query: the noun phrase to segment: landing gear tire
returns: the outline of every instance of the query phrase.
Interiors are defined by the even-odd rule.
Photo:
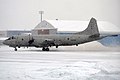
[[[49,51],[49,48],[46,48],[46,51]]]
[[[16,51],[17,51],[17,48],[13,49]]]
[[[78,44],[75,45],[78,46]]]
[[[45,51],[45,48],[43,46],[42,51]]]
[[[49,50],[48,46],[47,48],[43,47],[42,50],[43,51],[49,51]]]
[[[58,48],[58,45],[56,45],[56,48]]]

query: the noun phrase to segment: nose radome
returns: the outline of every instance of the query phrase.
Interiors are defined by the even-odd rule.
[[[5,39],[3,42],[4,45],[7,45],[7,43]]]
[[[1,43],[5,44],[5,40]]]

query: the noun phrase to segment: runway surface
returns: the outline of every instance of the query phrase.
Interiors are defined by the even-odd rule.
[[[85,49],[83,50],[79,49],[81,48],[85,48],[85,46],[75,47],[76,46],[70,47],[61,47],[58,49],[52,48],[51,51],[47,52],[44,52],[40,50],[42,49],[30,48],[22,48],[15,52],[13,48],[10,48],[6,46],[0,46],[0,80],[119,80],[120,78],[120,51],[118,50],[109,50],[105,50],[103,47],[103,50],[90,50],[90,48],[85,51]]]

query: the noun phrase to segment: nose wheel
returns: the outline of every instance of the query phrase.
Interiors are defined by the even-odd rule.
[[[17,51],[17,50],[16,46],[14,50]]]
[[[49,51],[49,50],[48,46],[47,48],[43,47],[42,50],[43,51]]]

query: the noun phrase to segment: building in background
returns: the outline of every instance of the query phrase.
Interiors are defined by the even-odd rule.
[[[41,22],[32,30],[32,34],[35,35],[50,34],[57,34],[55,33],[60,34],[69,34],[82,31],[86,29],[88,27],[89,21],[83,21],[69,20],[45,20]],[[98,26],[100,33],[107,32],[120,32],[120,29],[113,24],[109,22],[105,21],[96,21],[98,22]]]
[[[32,30],[32,35],[42,35],[55,34],[57,33],[57,28],[56,28],[51,24],[47,21],[45,20],[41,22]]]
[[[31,35],[31,31],[23,30],[7,30],[5,31],[0,31],[0,37],[9,37],[19,35],[30,33]]]

